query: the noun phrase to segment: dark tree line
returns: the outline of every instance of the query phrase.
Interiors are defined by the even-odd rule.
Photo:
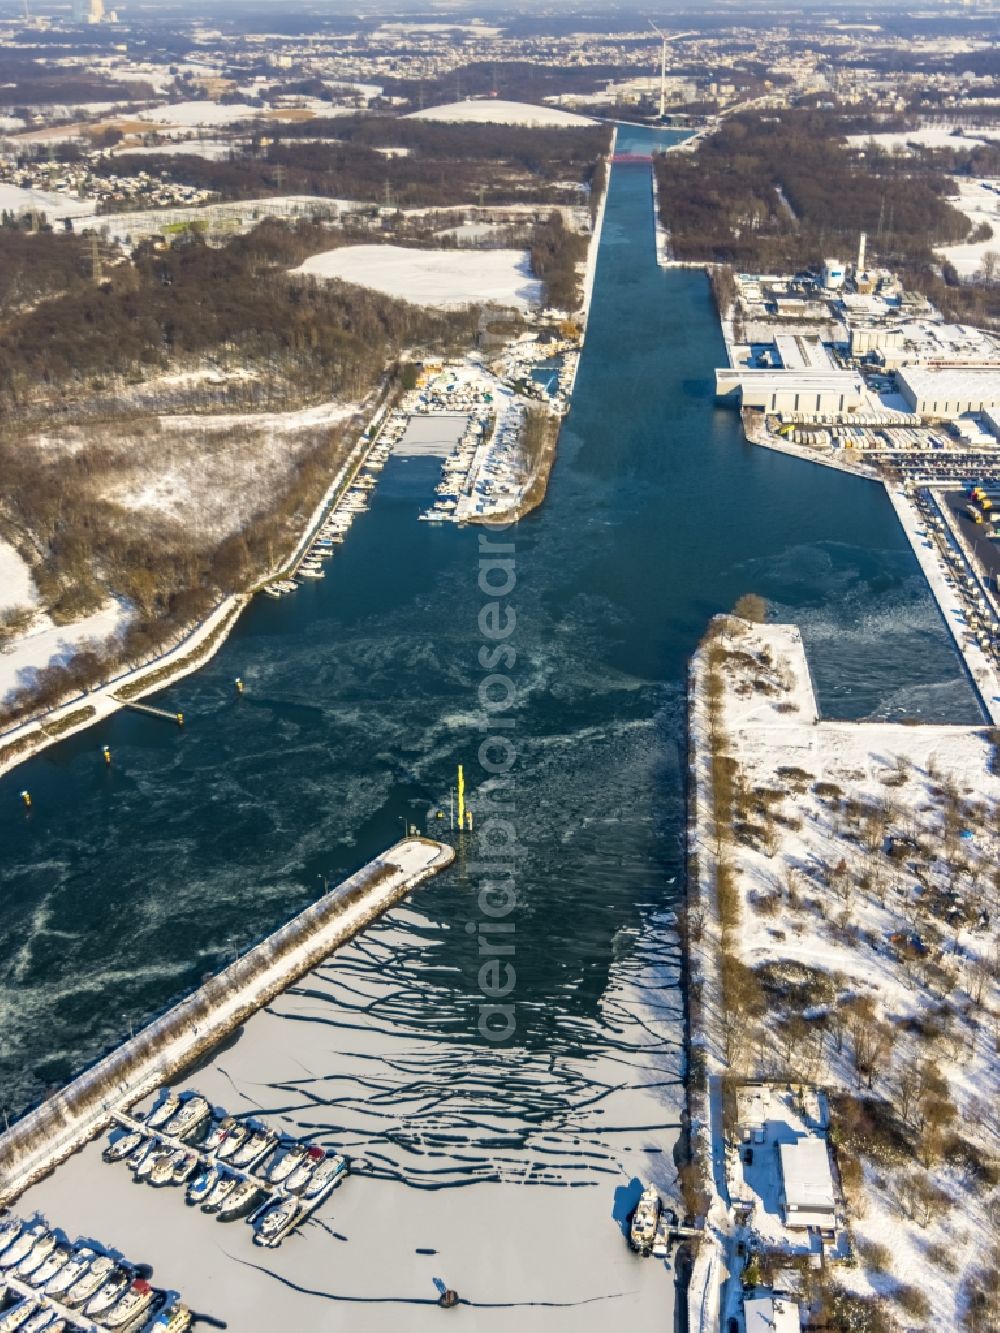
[[[535,226],[530,251],[531,265],[534,273],[543,283],[545,305],[558,309],[572,311],[581,304],[581,284],[577,266],[587,258],[588,236],[569,230],[565,225],[561,213],[555,212],[546,221]]]
[[[164,179],[217,193],[224,200],[283,194],[308,194],[382,204],[388,194],[397,207],[420,207],[478,203],[541,202],[573,202],[575,192],[557,184],[566,180],[589,184],[597,157],[608,148],[609,133],[604,127],[552,130],[497,126],[465,126],[370,118],[353,120],[310,121],[282,127],[279,138],[251,155],[217,163],[187,154],[122,156],[115,160],[121,173],[145,170]],[[409,155],[390,157],[376,150],[381,147],[404,147]]]

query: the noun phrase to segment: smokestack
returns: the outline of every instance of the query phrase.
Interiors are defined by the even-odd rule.
[[[862,231],[859,238],[858,256],[856,270],[856,276],[861,276],[865,271],[866,249],[866,233]]]

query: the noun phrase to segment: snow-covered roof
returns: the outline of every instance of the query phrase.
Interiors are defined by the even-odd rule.
[[[786,1300],[769,1295],[748,1298],[744,1302],[744,1312],[746,1333],[799,1333],[800,1323],[797,1304]]]
[[[785,1200],[789,1208],[832,1213],[835,1207],[833,1182],[826,1142],[819,1137],[805,1137],[792,1142],[778,1145]]]

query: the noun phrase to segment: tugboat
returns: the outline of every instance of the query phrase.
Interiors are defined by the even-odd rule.
[[[269,1247],[276,1247],[287,1232],[293,1228],[298,1220],[300,1211],[299,1201],[293,1197],[286,1197],[266,1207],[258,1216],[254,1224],[253,1244]]]
[[[643,1191],[631,1222],[630,1233],[630,1243],[633,1250],[642,1255],[646,1256],[650,1254],[654,1243],[661,1205],[659,1196],[653,1186],[648,1186]]]

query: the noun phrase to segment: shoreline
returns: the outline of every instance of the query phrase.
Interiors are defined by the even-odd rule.
[[[273,570],[261,578],[246,592],[230,594],[217,604],[204,619],[181,633],[180,639],[139,667],[125,669],[96,688],[74,697],[43,714],[19,722],[0,733],[0,778],[49,747],[115,714],[123,708],[173,684],[198,671],[221,649],[246,609],[265,585],[294,571],[341,490],[349,486],[377,441],[394,399],[385,380],[375,392],[376,401],[371,419],[312,511],[291,553]],[[49,735],[47,728],[58,724],[85,706],[94,710],[78,723]],[[128,685],[129,698],[119,699],[116,692]],[[23,747],[4,755],[11,746]]]
[[[619,129],[615,126],[608,154],[605,159],[606,169],[604,187],[598,207],[590,240],[583,282],[583,301],[581,309],[582,328],[579,344],[572,354],[574,358],[572,371],[566,391],[567,407],[564,415],[560,416],[551,441],[545,446],[537,468],[519,504],[512,509],[495,514],[470,518],[466,521],[475,526],[502,527],[519,521],[544,504],[552,471],[555,465],[563,423],[569,411],[583,353],[596,275],[599,252],[613,167],[613,159]]]

